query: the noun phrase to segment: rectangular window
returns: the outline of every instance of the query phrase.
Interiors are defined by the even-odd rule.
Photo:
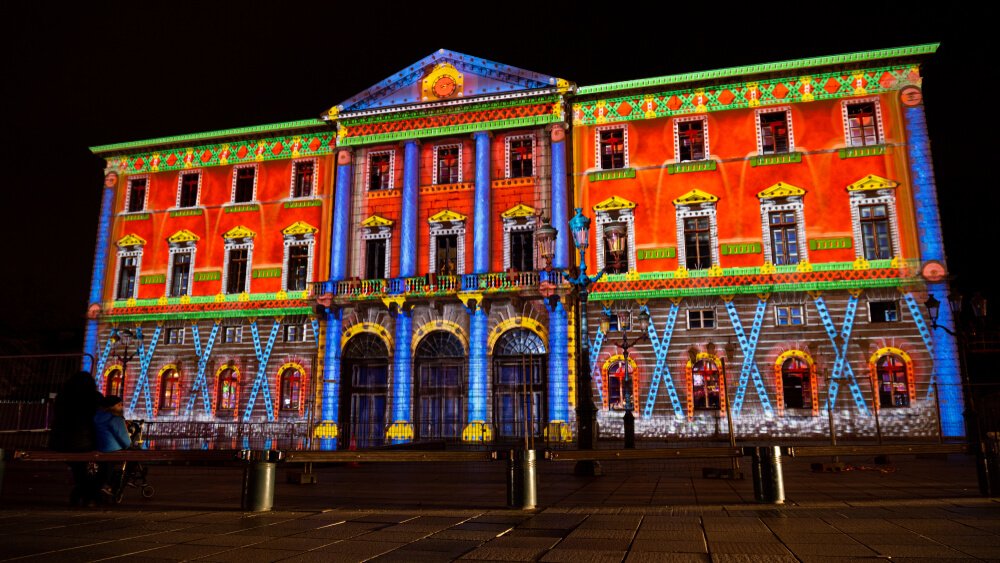
[[[233,198],[233,203],[239,203],[250,202],[254,200],[254,196],[256,167],[252,166],[248,166],[235,169],[235,184]]]
[[[870,321],[874,323],[881,322],[899,322],[900,319],[899,312],[898,302],[894,301],[869,301]]]
[[[436,273],[440,275],[457,275],[458,243],[458,235],[440,235],[435,237],[436,241]]]
[[[303,342],[305,339],[305,326],[300,324],[293,325],[284,325],[284,342]]]
[[[144,210],[145,206],[147,183],[147,178],[134,178],[129,181],[129,188],[127,212],[140,212]]]
[[[533,255],[534,237],[532,231],[514,231],[509,233],[510,241],[510,267],[514,270],[523,272],[534,270],[534,259]]]
[[[120,300],[133,298],[135,294],[139,256],[122,256],[120,259],[117,297]]]
[[[629,244],[627,234],[621,235],[618,240],[620,247],[618,253],[612,247],[608,235],[604,234],[601,238],[603,239],[604,251],[605,272],[615,274],[627,273],[629,270],[629,261],[630,251],[628,247]],[[609,228],[613,226],[620,230],[624,223],[614,223],[605,227],[606,234]],[[627,227],[624,232],[627,233]]]
[[[301,291],[306,289],[309,263],[309,245],[298,244],[289,246],[287,251],[288,261],[287,266],[286,291]]]
[[[437,147],[437,184],[451,184],[460,182],[460,167],[459,148],[456,144],[451,146]]]
[[[515,178],[530,177],[534,175],[533,162],[533,138],[515,138],[508,141],[509,159],[509,178]]]
[[[681,162],[702,160],[706,159],[705,140],[705,130],[706,122],[702,119],[682,121],[677,123],[678,158]]]
[[[391,189],[392,185],[392,165],[392,154],[389,151],[369,154],[369,177],[368,190],[384,190]]]
[[[309,197],[313,195],[314,175],[314,162],[310,161],[303,161],[294,163],[294,173],[292,193],[292,198],[298,198]]]
[[[233,248],[228,250],[228,263],[226,292],[230,294],[239,293],[244,293],[247,289],[247,276],[249,264],[249,249],[243,248]]]
[[[184,328],[168,328],[166,336],[167,336],[167,344],[184,344]]]
[[[774,112],[763,112],[759,114],[761,149],[761,154],[776,154],[787,153],[790,149],[789,120],[787,112],[783,110]]]
[[[381,279],[386,278],[386,251],[387,239],[369,239],[365,241],[365,279]]]
[[[242,327],[234,326],[228,326],[224,327],[223,342],[226,343],[240,343],[242,340]]]
[[[601,169],[605,170],[625,168],[625,128],[615,128],[599,131],[599,143],[600,165]]]
[[[799,264],[798,235],[797,230],[796,215],[795,211],[778,211],[769,213],[769,223],[772,245],[772,263],[776,265]]]
[[[846,109],[848,144],[852,146],[862,146],[875,145],[880,143],[877,112],[875,102],[864,102],[860,103],[847,104]]]
[[[709,217],[690,217],[684,219],[684,238],[686,262],[685,267],[690,270],[705,269],[710,268],[712,264],[711,247],[711,221]]]
[[[803,306],[799,305],[793,305],[789,306],[775,306],[776,326],[799,326],[804,325],[805,319]]]
[[[189,173],[185,174],[181,174],[179,191],[178,207],[183,208],[195,207],[198,203],[198,195],[201,175],[197,173]]]
[[[192,256],[192,252],[176,252],[171,255],[171,275],[169,297],[181,297],[189,294],[189,290]]]
[[[859,205],[859,214],[864,257],[868,260],[892,258],[892,253],[887,206],[883,203],[874,205]]]
[[[715,313],[714,309],[697,309],[688,311],[688,329],[715,328]]]

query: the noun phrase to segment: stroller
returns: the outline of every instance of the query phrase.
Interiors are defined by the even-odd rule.
[[[129,487],[138,488],[143,498],[152,498],[155,493],[154,487],[148,483],[146,477],[149,469],[143,464],[138,462],[125,462],[123,467],[116,475],[111,485],[111,498],[116,505],[121,503],[125,490]],[[132,442],[131,449],[140,449],[143,442],[142,433],[144,420],[125,421]]]

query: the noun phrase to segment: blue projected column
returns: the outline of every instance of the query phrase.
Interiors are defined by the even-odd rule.
[[[399,277],[413,277],[416,272],[417,213],[418,197],[419,146],[416,140],[409,140],[404,144],[404,170],[401,217],[400,222],[400,253],[399,262],[400,266]]]
[[[326,315],[326,335],[323,360],[323,374],[321,412],[321,423],[314,433],[320,438],[320,449],[325,450],[335,450],[337,445],[339,410],[339,400],[341,369],[341,342],[343,331],[342,309],[331,309]]]
[[[491,198],[490,171],[490,135],[486,132],[476,132],[474,136],[476,147],[476,156],[474,206],[473,235],[473,273],[488,273],[490,268],[490,220]]]
[[[331,246],[330,279],[336,281],[345,279],[347,271],[347,258],[349,239],[350,202],[352,173],[351,152],[342,149],[338,154],[337,161],[338,161],[333,213],[333,226],[331,236]]]
[[[101,208],[97,233],[97,240],[93,265],[89,299],[89,305],[101,304],[104,289],[104,284],[111,236],[113,205],[115,190],[118,180],[118,174],[110,170],[105,177]],[[97,356],[98,322],[96,318],[88,318],[85,331],[85,337],[83,351],[91,356],[85,356],[82,362],[81,369],[89,371],[94,369],[90,358]],[[92,374],[98,378],[100,374]]]
[[[386,434],[386,438],[393,443],[411,441],[414,436],[411,414],[412,366],[412,318],[409,312],[400,312],[396,315],[395,334],[395,345],[393,369],[393,421]]]
[[[936,260],[945,265],[945,256],[934,174],[931,159],[930,146],[923,105],[904,107],[903,113],[908,140],[909,163],[919,236],[920,251],[922,260]],[[965,437],[962,413],[964,408],[956,339],[943,330],[934,330],[934,368],[938,387],[942,433],[950,437]],[[927,290],[943,303],[947,303],[947,287],[945,283],[928,284]],[[938,324],[951,330],[956,328],[948,306],[940,307]]]
[[[488,314],[478,305],[469,311],[470,317],[469,370],[469,392],[468,399],[467,424],[462,433],[464,441],[490,441],[492,437],[491,427],[486,423],[487,409],[487,393],[488,361],[487,351],[488,343]]]
[[[556,309],[549,312],[548,373],[548,403],[550,440],[557,440],[563,437],[570,439],[569,429],[566,425],[568,421],[568,316],[562,302],[558,302]]]
[[[569,244],[568,207],[567,170],[565,140],[565,130],[557,124],[552,130],[551,161],[551,225],[558,230],[552,268],[563,269],[569,267]]]

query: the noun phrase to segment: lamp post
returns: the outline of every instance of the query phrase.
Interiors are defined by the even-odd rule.
[[[629,369],[629,350],[640,342],[648,338],[648,329],[650,321],[650,316],[647,309],[643,306],[638,316],[637,326],[638,334],[630,339],[629,333],[633,327],[631,320],[631,310],[625,311],[619,311],[616,315],[616,330],[620,333],[621,339],[617,344],[622,349],[624,376],[623,384],[625,401],[623,418],[624,434],[624,448],[629,449],[635,449],[635,429],[634,402],[632,376]],[[602,322],[602,328],[606,334],[610,331],[610,310]]]
[[[129,355],[129,345],[134,337],[136,338],[135,334],[128,328],[122,329],[113,329],[110,339],[113,346],[117,347],[120,342],[123,347],[123,354],[120,356],[122,360],[122,377],[124,378],[127,373],[127,368],[128,364],[135,356],[135,352]]]

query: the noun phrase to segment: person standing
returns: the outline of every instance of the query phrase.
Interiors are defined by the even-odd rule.
[[[55,400],[53,421],[49,439],[49,446],[52,450],[69,453],[94,451],[96,445],[94,433],[93,418],[98,406],[98,402],[102,397],[91,374],[86,371],[79,371],[68,378],[58,393]],[[70,496],[70,504],[75,506],[93,503],[97,500],[98,485],[88,467],[89,462],[69,462],[74,484]]]

